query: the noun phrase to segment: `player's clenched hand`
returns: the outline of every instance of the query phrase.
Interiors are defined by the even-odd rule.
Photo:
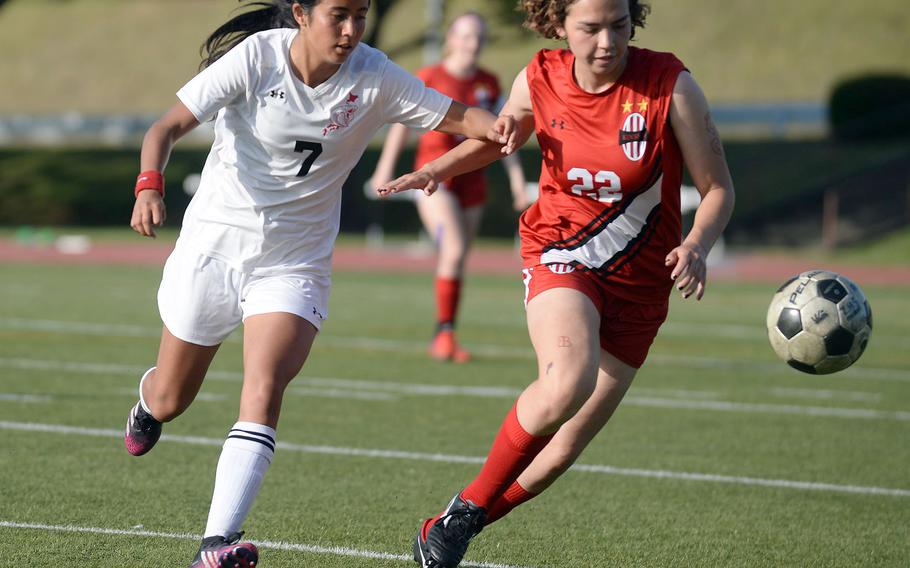
[[[383,184],[376,190],[380,197],[386,197],[392,194],[408,190],[415,189],[421,190],[428,196],[433,194],[436,190],[438,185],[433,175],[422,167],[421,169],[404,175],[398,178]]]
[[[702,298],[705,290],[707,273],[706,260],[707,252],[700,246],[683,243],[671,251],[665,259],[665,265],[672,266],[671,277],[675,283],[676,288],[680,290],[684,299],[689,298],[694,292],[697,300]]]
[[[160,227],[164,223],[166,216],[166,212],[162,196],[157,191],[151,190],[145,190],[139,192],[135,202],[130,224],[133,229],[141,235],[154,238],[156,236],[155,227]]]
[[[517,122],[512,115],[505,114],[498,117],[487,134],[487,138],[491,141],[499,143],[503,145],[501,151],[502,153],[507,155],[511,154],[515,151],[518,137],[518,129]]]

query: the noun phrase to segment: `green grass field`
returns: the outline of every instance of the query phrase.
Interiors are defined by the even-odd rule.
[[[857,366],[830,377],[799,375],[774,358],[763,332],[764,311],[774,287],[762,284],[717,284],[702,303],[674,301],[669,318],[620,412],[581,458],[584,468],[569,472],[545,494],[489,528],[474,541],[465,565],[552,568],[616,566],[905,566],[910,555],[910,357],[909,287],[866,287],[876,318],[870,347]],[[200,397],[187,413],[165,428],[167,438],[148,456],[133,459],[123,448],[121,431],[141,372],[154,361],[159,325],[154,298],[161,268],[4,265],[0,310],[0,565],[35,567],[187,566],[204,525],[220,443],[235,419],[241,372],[240,334],[223,345]],[[437,511],[475,472],[516,392],[534,376],[535,366],[524,325],[520,281],[481,275],[469,279],[461,326],[463,341],[476,352],[476,360],[463,366],[431,362],[423,355],[432,315],[431,275],[337,273],[329,319],[303,372],[286,396],[275,460],[245,529],[263,546],[262,567],[404,567],[419,518]]]

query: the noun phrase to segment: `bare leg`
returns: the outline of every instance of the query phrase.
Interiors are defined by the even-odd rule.
[[[637,370],[627,364],[620,361],[605,351],[601,351],[601,363],[594,392],[577,413],[572,418],[562,425],[551,440],[519,477],[517,481],[523,488],[532,493],[539,493],[548,487],[575,462],[584,449],[609,420],[631,385]]]
[[[239,418],[227,436],[217,467],[212,502],[204,535],[208,538],[226,537],[239,531],[251,508],[274,455],[277,435],[276,430],[284,391],[289,383],[300,371],[308,355],[317,332],[311,323],[298,316],[288,313],[269,313],[248,317],[245,322],[244,353],[244,382],[241,394]]]
[[[591,300],[581,292],[567,288],[556,288],[541,293],[530,301],[527,308],[528,330],[538,359],[538,379],[528,386],[518,399],[517,410],[519,423],[531,434],[544,435],[553,433],[576,413],[588,399],[595,389],[600,352],[599,337],[600,316]]]
[[[184,412],[194,400],[200,389],[208,369],[220,345],[206,346],[190,343],[177,338],[165,327],[163,327],[156,368],[149,375],[143,383],[143,397],[153,417],[161,422],[169,422]]]
[[[482,205],[463,209],[459,204],[456,196],[449,191],[442,189],[430,197],[421,196],[417,198],[416,205],[425,229],[438,245],[438,258],[436,275],[443,278],[458,279],[463,276],[465,263],[469,248],[478,228],[482,214]]]
[[[527,314],[529,331],[538,359],[538,378],[522,392],[513,408],[506,417],[495,438],[491,449],[477,477],[461,491],[439,515],[424,521],[415,541],[415,559],[425,564],[428,557],[446,565],[458,565],[471,538],[479,532],[489,510],[500,516],[504,508],[496,505],[508,495],[508,490],[546,448],[552,440],[552,434],[578,413],[595,391],[601,350],[599,345],[600,315],[591,299],[580,291],[569,288],[555,288],[540,293],[528,303]]]
[[[437,243],[438,253],[436,276],[434,284],[436,305],[436,331],[429,350],[431,357],[438,360],[450,360],[462,363],[470,360],[470,353],[458,345],[454,329],[460,302],[467,255],[472,241],[477,231],[482,214],[482,206],[462,208],[454,194],[444,188],[431,196],[418,198],[417,207],[425,227]]]
[[[241,398],[239,420],[276,427],[285,388],[301,369],[309,353],[317,332],[315,326],[301,317],[287,313],[270,313],[248,317],[245,322],[244,351],[244,380]]]

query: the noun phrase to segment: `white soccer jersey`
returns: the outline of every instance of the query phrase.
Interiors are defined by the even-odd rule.
[[[377,130],[385,124],[399,122],[418,130],[430,130],[442,121],[452,99],[424,86],[422,82],[388,59],[385,54],[361,43],[331,78],[313,89],[294,76],[288,54],[297,29],[274,29],[250,36],[192,79],[176,94],[201,123],[215,117],[215,140],[204,167],[199,188],[186,211],[180,238],[181,245],[220,259],[239,270],[259,275],[304,270],[329,275],[332,250],[339,226],[342,185]]]

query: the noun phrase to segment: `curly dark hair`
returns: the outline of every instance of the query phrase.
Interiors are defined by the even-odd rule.
[[[517,9],[526,12],[524,26],[549,39],[561,39],[556,29],[561,26],[565,20],[568,9],[576,0],[519,0]],[[644,28],[645,20],[650,11],[650,6],[646,3],[636,0],[628,0],[632,26],[632,37],[634,38],[636,28]]]

